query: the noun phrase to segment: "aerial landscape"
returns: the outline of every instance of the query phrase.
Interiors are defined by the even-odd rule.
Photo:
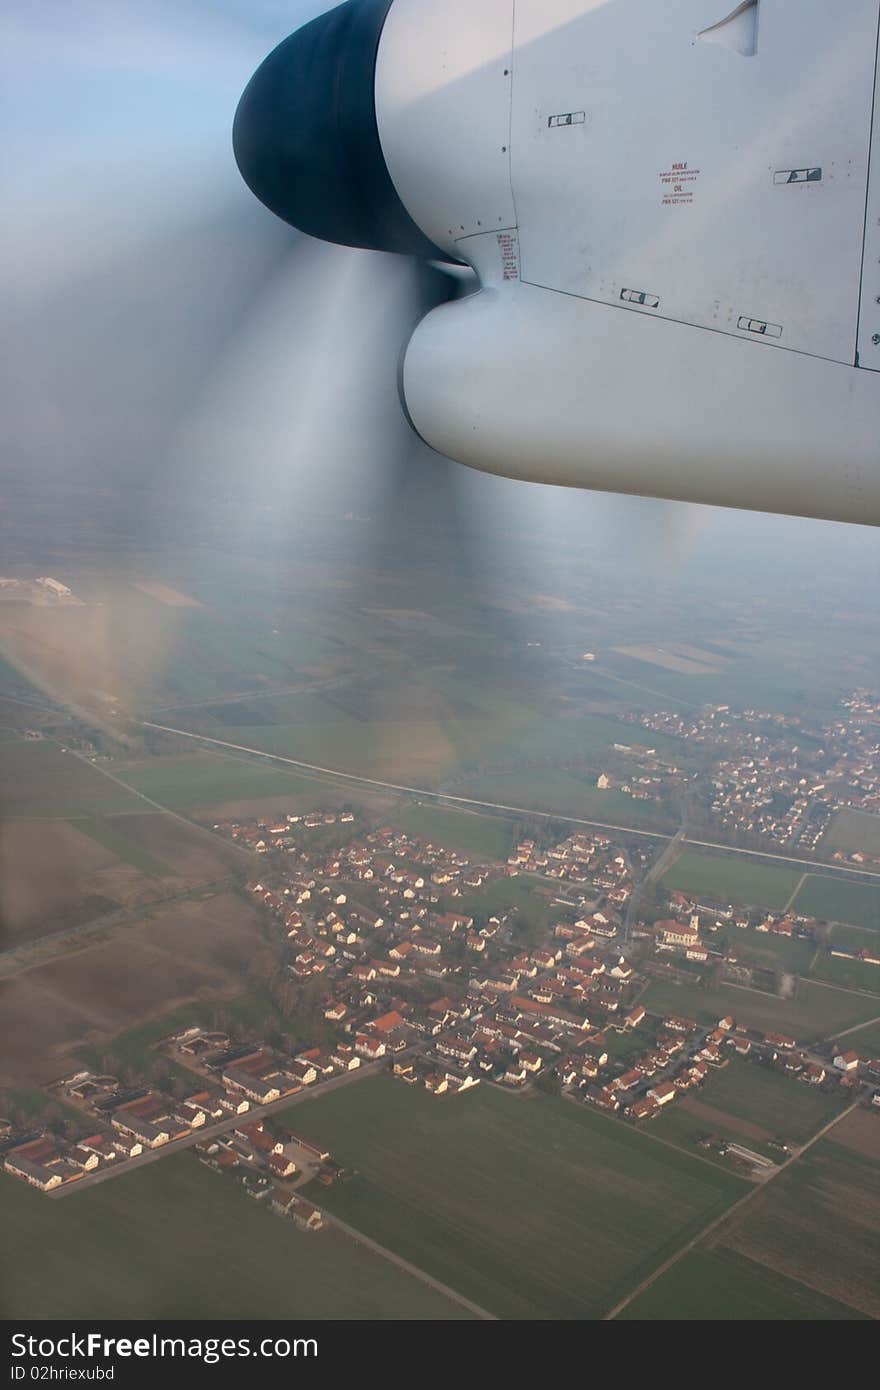
[[[241,536],[235,492],[181,518],[188,543],[170,543],[162,496],[138,499],[155,535],[133,538],[123,518],[89,538],[96,493],[82,480],[49,506],[22,477],[6,477],[0,618],[3,781],[0,1107],[6,1315],[255,1317],[468,1318],[873,1318],[879,1314],[875,1230],[880,1148],[880,713],[875,605],[840,593],[871,551],[810,577],[803,557],[745,559],[737,587],[699,536],[686,560],[665,558],[661,514],[653,548],[613,518],[570,517],[533,587],[542,529],[522,518],[496,546],[449,573],[452,523],[431,465],[401,509],[401,542],[360,571],[359,523],[342,515],[266,516],[258,533]],[[187,1250],[203,1264],[208,1225],[210,1281],[187,1277]],[[171,1242],[179,1285],[154,1279]]]
[[[781,6],[750,0],[714,23],[680,0],[661,24],[641,0],[562,0],[550,6],[351,0],[327,17],[305,0],[13,2],[8,50],[8,238],[0,280],[7,322],[0,494],[0,1322],[38,1341],[10,1378],[102,1378],[53,1341],[59,1328],[228,1330],[271,1323],[292,1356],[300,1342],[380,1375],[390,1366],[387,1323],[440,1323],[458,1376],[468,1336],[546,1357],[544,1322],[868,1322],[880,1318],[880,650],[876,349],[867,196],[875,0],[842,19],[805,0],[786,82],[775,82]],[[276,86],[250,82],[277,43],[289,64]],[[705,109],[709,88],[744,119],[742,130]],[[766,102],[759,139],[737,83]],[[839,247],[859,261],[830,292]]]

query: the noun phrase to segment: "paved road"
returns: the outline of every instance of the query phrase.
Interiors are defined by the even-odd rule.
[[[222,748],[365,786],[477,808],[551,820],[670,842],[677,840],[680,833],[653,831],[617,824],[600,822],[555,812],[543,812],[530,808],[476,799],[430,789],[389,782],[318,765],[192,732],[147,721],[139,721],[143,726]],[[739,848],[724,844],[704,841],[682,836],[680,843],[730,854],[806,867],[814,873],[857,880],[874,879],[880,881],[880,873],[803,859],[773,852]]]
[[[266,1105],[253,1107],[244,1115],[225,1118],[221,1121],[198,1128],[183,1138],[144,1152],[132,1160],[98,1169],[78,1180],[46,1194],[51,1198],[58,1199],[126,1174],[207,1140],[226,1134],[237,1126],[292,1107],[312,1098],[357,1082],[381,1072],[384,1062],[364,1064],[355,1071],[347,1072]]]
[[[754,1199],[757,1193],[766,1191],[767,1186],[791,1165],[796,1162],[861,1103],[857,1098],[827,1124],[792,1156],[769,1173],[765,1180],[759,1183],[719,1216],[713,1220],[660,1266],[606,1314],[604,1320],[613,1320],[638,1296],[677,1263],[700,1242]]]

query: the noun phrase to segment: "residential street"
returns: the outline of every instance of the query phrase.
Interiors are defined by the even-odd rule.
[[[364,1064],[356,1070],[344,1073],[266,1105],[253,1107],[243,1115],[228,1117],[218,1122],[199,1127],[183,1138],[144,1152],[133,1159],[100,1168],[73,1183],[67,1183],[45,1195],[57,1200],[98,1184],[129,1173],[146,1165],[210,1139],[225,1135],[237,1126],[298,1105],[317,1094],[324,1094],[350,1085],[380,1072],[385,1065],[384,1061]]]

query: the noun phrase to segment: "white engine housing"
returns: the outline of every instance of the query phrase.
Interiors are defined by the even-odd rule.
[[[553,483],[880,524],[880,104],[876,99],[879,0],[759,0],[725,11],[726,0],[510,0],[393,0],[379,42],[374,87],[381,149],[398,195],[414,222],[439,247],[475,268],[482,292],[434,311],[417,327],[404,357],[403,390],[412,422],[428,443],[445,454],[487,471]]]

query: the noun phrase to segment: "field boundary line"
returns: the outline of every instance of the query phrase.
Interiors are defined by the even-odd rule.
[[[743,1182],[748,1183],[756,1181],[760,1183],[760,1179],[751,1179],[743,1177],[721,1164],[700,1154],[695,1154],[674,1141],[654,1133],[644,1128],[634,1128],[632,1132],[637,1134],[647,1141],[664,1146],[687,1158],[707,1165],[716,1173],[720,1172]],[[569,1092],[561,1092],[561,1098],[577,1105],[583,1104],[577,1097]],[[622,1125],[626,1123],[620,1116],[601,1116],[613,1125]],[[498,1090],[510,1094],[510,1087],[498,1084]],[[512,1093],[521,1097],[525,1092],[517,1091]]]
[[[809,877],[814,876],[808,871],[804,871],[789,898],[782,909],[783,913],[788,913],[792,908],[795,901],[806,881]]]
[[[605,1314],[603,1320],[614,1320],[630,1303],[677,1263],[698,1244],[725,1222],[741,1211],[744,1206],[762,1192],[785,1171],[802,1157],[832,1129],[861,1104],[861,1098],[857,1098],[824,1126],[793,1155],[729,1207],[691,1239]]]
[[[152,919],[154,915],[178,903],[234,891],[237,881],[231,876],[225,879],[208,881],[179,892],[156,898],[139,906],[129,908],[121,907],[73,927],[62,928],[55,932],[15,945],[0,953],[0,980],[13,979],[22,974],[103,944],[100,940],[96,942],[90,941],[91,937],[137,927]],[[54,942],[60,949],[47,949],[41,953],[43,946],[51,947]]]
[[[863,1029],[880,1023],[880,1015],[876,1018],[868,1020],[841,1031],[833,1033],[823,1040],[827,1042],[833,1039],[836,1040],[842,1037],[848,1036]]]
[[[317,1207],[325,1220],[349,1238],[385,1259],[405,1273],[468,1310],[481,1320],[498,1320],[497,1316],[469,1299],[465,1296],[359,1230],[346,1223],[325,1208]]]
[[[220,844],[252,863],[253,857],[251,852],[244,849],[233,841],[222,839],[202,824],[154,800],[105,768],[101,767],[85,755],[69,748],[66,755],[75,757],[96,772],[112,781],[131,795],[141,800],[159,813],[171,817],[208,838],[216,846]]]

